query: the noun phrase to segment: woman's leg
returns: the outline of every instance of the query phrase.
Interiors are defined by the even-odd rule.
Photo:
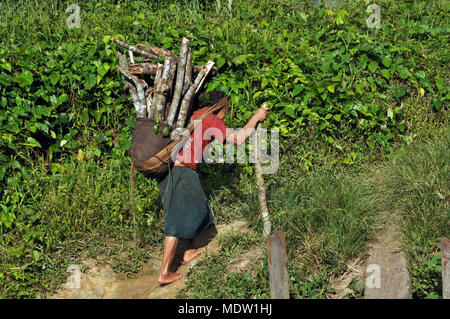
[[[194,248],[195,246],[195,244],[196,238],[194,238],[190,240],[189,248],[184,252],[183,261],[186,262],[186,263],[191,261],[201,254],[203,252],[206,250],[206,246],[198,248]]]
[[[158,282],[161,284],[167,284],[178,280],[182,278],[182,274],[176,272],[174,273],[170,272],[170,266],[174,256],[179,240],[177,237],[167,236],[166,235],[164,245],[164,250],[162,263],[160,271],[158,278]]]

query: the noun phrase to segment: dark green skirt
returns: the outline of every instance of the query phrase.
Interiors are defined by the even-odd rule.
[[[162,199],[165,216],[164,235],[182,238],[193,238],[207,228],[214,220],[206,197],[201,187],[200,181],[197,172],[190,168],[185,167],[173,166],[164,180],[159,183],[160,194]]]

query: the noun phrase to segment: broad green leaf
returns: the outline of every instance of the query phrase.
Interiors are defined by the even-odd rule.
[[[385,67],[389,68],[391,66],[392,62],[392,58],[389,56],[384,56],[382,59],[382,63]]]
[[[292,93],[294,97],[298,95],[299,93],[303,91],[304,87],[302,84],[299,84],[295,86],[292,92]]]
[[[249,54],[241,54],[243,55],[239,55],[234,58],[233,61],[234,64],[239,65],[246,62],[247,60],[251,55]]]
[[[385,78],[389,80],[390,76],[389,70],[387,69],[382,69],[380,72]]]
[[[6,173],[6,168],[2,166],[0,166],[0,182],[1,182]]]
[[[60,73],[57,71],[53,71],[49,77],[50,81],[53,84],[51,85],[55,85],[59,81],[60,77]]]
[[[39,259],[40,255],[40,253],[38,251],[34,250],[33,250],[31,254],[32,258],[36,261]]]
[[[22,87],[30,86],[33,82],[33,77],[32,73],[28,70],[24,69],[22,73],[17,76],[14,80],[17,83]]]
[[[441,78],[437,76],[435,77],[435,81],[436,87],[437,87],[439,91],[444,92],[445,84],[444,80]]]
[[[255,99],[259,97],[262,93],[262,91],[258,91],[253,95],[253,99]]]
[[[440,110],[443,104],[441,100],[437,98],[433,98],[432,100],[433,104],[436,109],[436,110]]]
[[[4,75],[5,74],[0,74],[0,83],[1,85],[6,87],[10,85],[11,83],[11,82],[8,76]]]
[[[290,116],[291,117],[295,118],[296,117],[295,110],[295,105],[286,105],[284,108],[284,113]]]
[[[217,68],[220,68],[225,64],[226,60],[226,59],[222,57],[218,57],[216,60],[217,66]]]
[[[62,104],[63,103],[65,103],[68,99],[68,95],[64,93],[65,94],[63,94],[60,96],[58,98],[56,102],[56,103],[58,106]]]
[[[223,38],[223,34],[221,29],[219,27],[215,27],[213,31],[214,37],[215,35],[218,39],[222,39]]]
[[[28,144],[32,145],[34,147],[39,147],[40,149],[41,145],[37,140],[36,140],[32,137],[28,137],[27,140]]]
[[[10,72],[11,72],[12,68],[11,69],[11,64],[7,62],[3,62],[5,63],[0,64],[1,67],[6,70]]]
[[[361,68],[364,69],[366,66],[369,59],[368,58],[366,54],[364,54],[359,57],[359,63]]]
[[[261,89],[265,89],[263,88],[266,87],[268,83],[268,79],[264,77],[263,79],[262,77],[261,84]]]
[[[89,73],[86,77],[85,85],[88,90],[92,88],[97,84],[97,79],[95,74]]]
[[[369,68],[369,69],[372,73],[376,71],[378,67],[378,63],[374,61],[370,61],[368,68]]]
[[[328,91],[332,93],[336,92],[335,91],[335,89],[333,85],[329,85],[327,88]]]

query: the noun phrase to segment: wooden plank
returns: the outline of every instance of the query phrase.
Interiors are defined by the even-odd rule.
[[[441,238],[441,247],[442,269],[442,293],[443,299],[450,299],[450,240],[447,238]]]
[[[278,231],[271,236],[269,236],[267,241],[268,247],[269,280],[270,284],[270,291],[271,299],[289,299],[288,275],[287,270],[286,252],[285,241],[285,236],[282,231]]]

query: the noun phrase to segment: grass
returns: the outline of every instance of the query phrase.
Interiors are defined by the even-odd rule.
[[[449,186],[449,131],[443,130],[431,137],[417,140],[412,144],[397,148],[388,159],[375,165],[342,166],[324,165],[309,171],[305,170],[302,162],[294,161],[296,149],[283,156],[282,163],[290,161],[290,165],[280,165],[280,171],[274,176],[267,176],[269,208],[274,230],[282,229],[286,235],[291,298],[324,298],[332,292],[329,279],[345,272],[347,263],[352,259],[365,257],[367,245],[374,237],[375,232],[379,227],[379,212],[386,212],[395,219],[399,216],[399,236],[403,247],[409,258],[414,298],[437,298],[442,296],[439,245],[440,237],[450,237]],[[256,268],[257,275],[250,281],[250,273],[238,274],[224,274],[227,265],[233,257],[245,250],[241,247],[250,240],[242,236],[226,242],[220,252],[209,256],[188,274],[187,286],[179,297],[200,298],[258,298],[267,297],[267,293],[261,293],[261,287],[267,287],[267,261],[263,260]],[[241,171],[240,178],[228,187],[216,192],[211,198],[218,220],[228,221],[229,216],[245,220],[260,235],[251,250],[265,244],[261,233],[262,225],[258,212],[257,197],[252,175]],[[356,293],[354,297],[363,297],[362,285],[353,280],[350,286]],[[303,147],[309,142],[306,138],[297,148]],[[232,284],[235,277],[241,278],[239,283]],[[212,169],[217,176],[221,170]]]
[[[98,257],[112,265],[115,270],[127,273],[136,272],[149,256],[150,248],[160,242],[162,234],[162,226],[158,216],[160,205],[157,185],[140,175],[137,176],[135,198],[130,203],[129,190],[129,163],[128,159],[106,161],[101,163],[91,160],[77,160],[74,156],[58,163],[38,163],[25,183],[8,187],[5,191],[10,201],[9,205],[17,210],[16,228],[11,229],[0,227],[2,255],[0,269],[3,278],[1,294],[5,297],[36,297],[53,290],[64,281],[67,276],[65,270],[69,264],[78,263],[82,257]],[[24,194],[19,199],[18,194]]]
[[[394,155],[390,164],[383,172],[383,188],[385,192],[387,205],[392,212],[396,212],[400,215],[401,239],[404,248],[409,257],[411,263],[410,268],[414,298],[429,298],[442,297],[442,291],[440,249],[440,237],[450,237],[450,167],[448,161],[450,157],[450,137],[448,129],[437,132],[430,138],[412,144],[402,149]]]
[[[325,167],[310,171],[305,171],[301,168],[302,163],[295,162],[291,165],[281,166],[279,172],[273,176],[266,176],[268,194],[269,208],[274,230],[283,230],[286,235],[286,242],[291,296],[295,298],[325,298],[327,293],[331,292],[328,279],[333,275],[338,275],[346,271],[346,263],[351,259],[364,256],[367,242],[372,238],[378,206],[378,193],[373,191],[371,178],[365,173],[351,173],[352,169]],[[188,276],[187,291],[180,296],[190,297],[235,298],[256,298],[267,297],[267,291],[261,295],[261,287],[267,287],[267,260],[263,262],[257,270],[257,275],[253,281],[247,282],[249,274],[229,274],[229,276],[240,276],[242,282],[230,288],[228,284],[218,286],[230,257],[234,256],[241,251],[240,240],[246,241],[244,237],[230,242],[236,246],[229,257],[222,252],[231,248],[226,245],[218,254],[211,256]],[[257,194],[253,175],[242,172],[236,184],[215,193],[211,199],[217,220],[228,221],[229,216],[247,221],[248,225],[260,235],[257,245],[266,245],[262,235],[262,223],[259,215]],[[221,269],[207,267],[213,264]],[[293,159],[284,157],[285,162]]]

